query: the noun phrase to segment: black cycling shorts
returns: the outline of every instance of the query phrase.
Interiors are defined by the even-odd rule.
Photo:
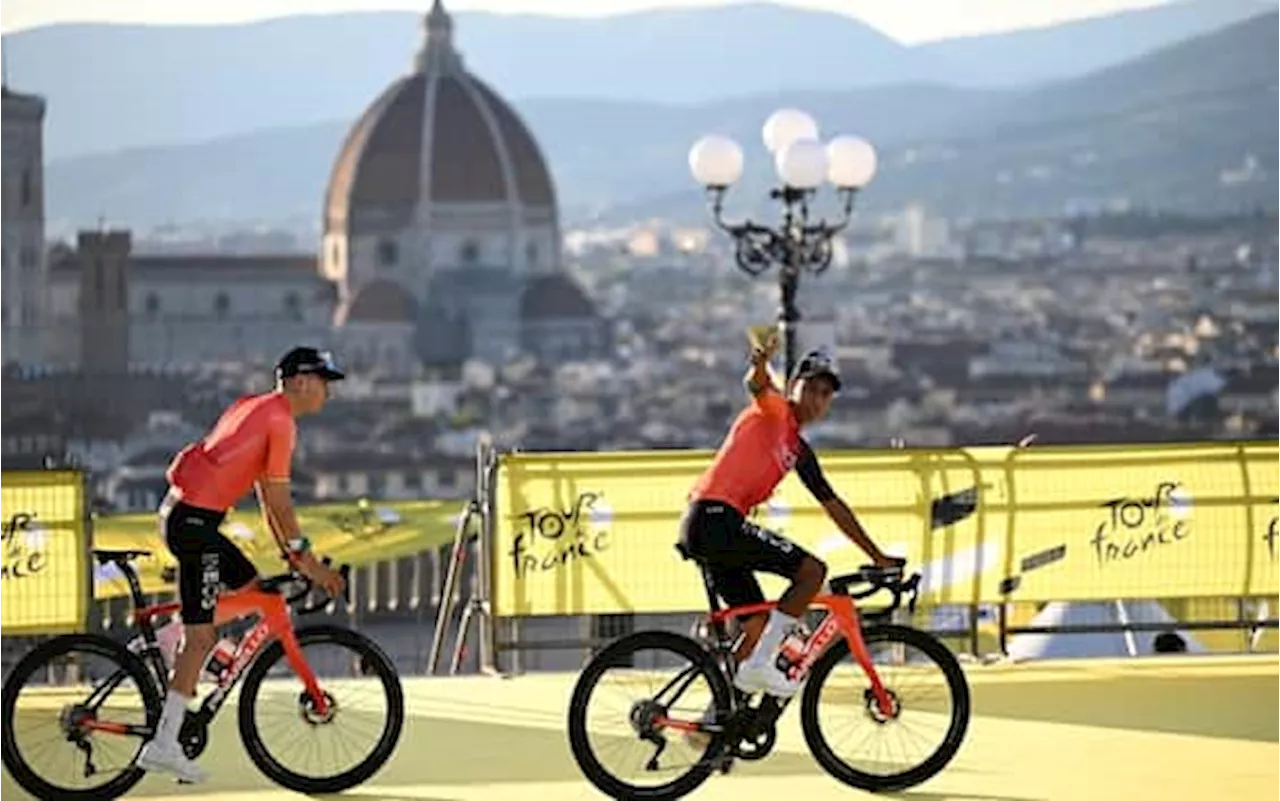
[[[160,514],[168,548],[176,556],[182,620],[184,624],[207,624],[213,621],[218,593],[224,589],[238,589],[257,577],[257,570],[240,549],[218,530],[226,514],[179,503],[162,506]]]
[[[684,515],[680,530],[680,544],[688,556],[701,562],[709,568],[716,593],[728,606],[739,606],[764,602],[765,598],[754,572],[763,572],[777,575],[790,580],[794,578],[805,558],[811,556],[804,548],[777,533],[761,527],[745,519],[736,509],[722,502],[703,500],[691,504]]]

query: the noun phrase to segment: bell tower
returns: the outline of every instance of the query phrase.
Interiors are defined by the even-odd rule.
[[[3,308],[3,340],[4,360],[25,363],[42,362],[45,357],[48,280],[44,241],[43,122],[47,103],[42,97],[13,91],[5,81],[2,87],[2,170],[3,197],[1,202],[3,247],[0,304]]]

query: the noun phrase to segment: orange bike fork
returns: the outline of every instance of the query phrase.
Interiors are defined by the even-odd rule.
[[[873,694],[881,713],[886,716],[890,716],[894,713],[892,699],[880,678],[865,643],[856,606],[851,598],[844,596],[831,598],[828,603],[832,613],[836,615],[850,648],[851,653],[870,681]]]

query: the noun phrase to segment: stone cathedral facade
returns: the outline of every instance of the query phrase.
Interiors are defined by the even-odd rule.
[[[346,364],[372,375],[412,375],[424,367],[455,366],[470,358],[498,363],[524,352],[552,362],[596,357],[610,352],[608,326],[574,280],[562,270],[560,225],[554,182],[538,144],[517,114],[493,89],[468,71],[454,41],[453,20],[438,0],[424,17],[421,50],[355,122],[334,161],[323,205],[323,236],[314,253],[252,256],[200,255],[163,256],[133,253],[129,231],[83,230],[74,245],[45,246],[42,135],[45,99],[4,89],[4,362],[79,367],[92,360],[99,369],[272,359],[291,344],[307,342],[339,349]]]

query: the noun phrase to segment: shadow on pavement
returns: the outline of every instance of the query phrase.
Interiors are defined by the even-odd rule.
[[[323,798],[327,801],[457,801],[456,798],[447,798],[432,796],[397,796],[396,793],[372,792],[360,791],[357,796],[355,790],[330,796],[310,796],[314,798]]]
[[[897,793],[888,793],[883,795],[884,798],[895,799],[902,801],[1042,801],[1042,799],[1034,799],[1029,797],[1000,794],[972,794],[952,792],[940,793],[934,793],[916,790],[910,790]]]
[[[564,731],[426,717],[410,717],[392,760],[366,784],[394,786],[416,785],[428,790],[433,785],[497,784],[529,782],[586,782],[572,757]],[[128,796],[135,797],[183,795],[197,798],[206,794],[280,790],[250,762],[239,739],[233,715],[216,722],[209,746],[198,762],[212,773],[208,782],[198,786],[181,787],[165,776],[146,777]],[[732,775],[791,775],[819,773],[820,769],[808,755],[780,751],[757,763],[736,763]],[[26,797],[5,771],[2,784],[4,801]],[[337,797],[397,799],[394,794],[383,796],[371,787],[372,793]],[[416,796],[412,801],[447,801]]]
[[[1196,677],[1161,677],[1137,674],[1076,680],[1021,682],[982,682],[972,685],[974,715],[981,716],[1270,742],[1280,741],[1280,720],[1272,712],[1280,701],[1280,691],[1276,675],[1208,675]]]

